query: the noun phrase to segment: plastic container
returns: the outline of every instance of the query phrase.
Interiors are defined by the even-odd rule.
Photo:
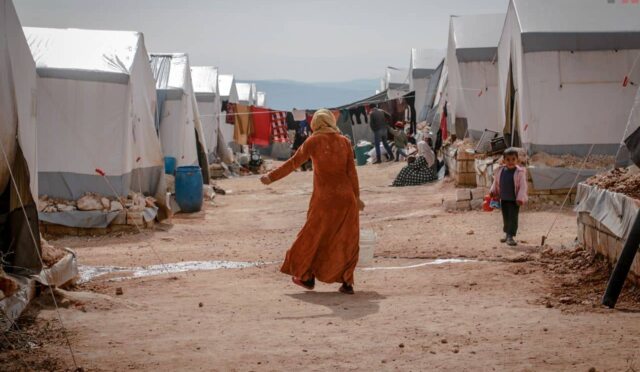
[[[176,201],[182,212],[189,213],[197,212],[202,209],[203,199],[203,192],[202,173],[199,166],[182,166],[177,168],[175,184],[176,192]]]
[[[176,158],[174,157],[164,157],[165,170],[165,174],[175,175],[176,167]]]
[[[368,157],[369,159],[368,152],[372,150],[373,146],[369,144],[365,144],[367,145],[358,145],[355,150],[356,158],[356,162],[358,166],[363,166],[367,164]]]
[[[374,253],[376,242],[376,236],[375,232],[371,229],[360,229],[360,243],[359,254],[358,267],[370,267],[373,262]]]
[[[493,210],[493,208],[491,206],[491,197],[488,195],[487,194],[484,198],[483,203],[483,211],[488,212],[492,212]]]

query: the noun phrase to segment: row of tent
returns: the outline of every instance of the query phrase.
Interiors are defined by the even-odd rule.
[[[445,113],[448,133],[457,133],[458,138],[467,137],[478,139],[485,129],[501,133],[514,144],[524,146],[530,153],[569,154],[584,156],[592,149],[592,153],[615,155],[618,151],[624,134],[636,128],[628,128],[628,119],[640,79],[640,6],[636,2],[617,0],[511,0],[504,14],[450,16],[447,50],[412,49],[409,69],[388,68],[379,88],[385,99],[395,99],[409,93],[414,94],[417,120],[439,126]]]
[[[114,218],[115,214],[72,211],[38,214],[37,199],[42,194],[54,199],[76,200],[89,192],[111,197],[128,195],[132,191],[154,196],[158,203],[160,220],[167,215],[165,157],[175,157],[177,166],[200,164],[204,181],[208,183],[209,164],[227,154],[231,138],[220,130],[222,101],[265,106],[266,94],[257,91],[255,84],[237,82],[233,75],[221,75],[215,67],[191,66],[187,53],[148,54],[142,33],[136,32],[22,27],[11,0],[0,0],[0,181],[0,243],[3,253],[12,252],[11,265],[35,272],[39,271],[40,262],[35,253],[39,248],[38,221],[46,217],[48,222],[81,227],[92,227],[105,224],[105,219]]]

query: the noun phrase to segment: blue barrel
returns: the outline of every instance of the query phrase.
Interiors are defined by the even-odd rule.
[[[176,201],[182,212],[191,213],[200,211],[203,203],[203,192],[202,173],[199,166],[181,166],[177,168],[175,183],[176,193]]]
[[[175,175],[176,167],[176,158],[174,157],[164,157],[165,170],[165,174]]]

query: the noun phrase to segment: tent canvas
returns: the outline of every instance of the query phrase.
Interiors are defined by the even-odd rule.
[[[218,83],[220,92],[221,100],[226,101],[233,103],[238,103],[238,93],[236,87],[236,83],[234,75],[224,74],[220,74],[218,78]]]
[[[410,91],[415,91],[415,104],[417,120],[422,121],[426,119],[427,111],[429,109],[428,96],[428,89],[431,76],[435,73],[442,61],[445,55],[445,50],[420,49],[414,48],[411,50],[410,71]]]
[[[468,135],[477,140],[485,129],[494,130],[500,130],[498,117],[497,98],[497,66],[496,59],[497,49],[505,19],[505,14],[486,14],[482,15],[452,16],[450,20],[447,60],[449,79],[449,117],[453,123],[462,121],[466,123]]]
[[[37,274],[42,267],[39,257],[40,248],[38,216],[34,199],[38,194],[38,175],[36,111],[36,72],[35,65],[15,9],[11,0],[0,0],[0,145],[2,149],[0,168],[1,205],[0,210],[0,248],[7,271],[23,275]],[[31,231],[38,238],[34,243]]]
[[[204,183],[208,183],[208,162],[206,154],[207,145],[200,117],[192,83],[189,59],[188,55],[184,53],[171,53],[167,54],[151,54],[151,66],[156,82],[156,89],[160,98],[158,107],[161,114],[159,133],[164,156],[175,158],[177,166],[199,165],[202,171]]]
[[[38,75],[37,107],[38,125],[38,174],[40,195],[70,200],[75,200],[90,192],[109,197],[126,196],[131,190],[154,196],[161,207],[159,218],[166,218],[166,191],[161,148],[155,131],[154,116],[156,101],[153,76],[149,67],[143,36],[139,32],[40,28],[24,28],[35,61]],[[41,213],[40,218],[49,222],[81,227],[102,227],[116,217],[113,213],[96,220],[85,218],[87,212],[71,211],[52,213]],[[97,174],[96,168],[105,172],[107,180]]]
[[[594,154],[616,154],[622,139],[636,90],[631,84],[625,87],[622,82],[630,72],[640,53],[640,6],[593,0],[535,1],[511,0],[498,50],[498,101],[500,128],[509,136],[520,140],[530,153],[540,153],[586,155],[594,143]],[[640,81],[640,70],[637,66],[629,77],[631,81]]]
[[[387,98],[390,100],[400,98],[402,97],[410,91],[410,85],[409,70],[392,67],[387,67],[385,74],[384,83],[385,85],[383,90],[387,90]]]
[[[257,92],[257,95],[256,106],[261,107],[266,107],[266,93],[264,92]]]
[[[238,103],[244,105],[250,106],[255,104],[254,97],[254,84],[249,83],[236,82],[236,88],[238,95]]]
[[[214,161],[218,156],[217,152],[218,148],[218,139],[221,116],[221,103],[218,86],[218,68],[210,66],[192,66],[191,71],[193,85],[205,138],[207,145],[207,155],[210,163]]]

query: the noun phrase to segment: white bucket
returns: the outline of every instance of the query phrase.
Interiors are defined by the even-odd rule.
[[[360,241],[359,256],[358,267],[370,267],[373,262],[374,253],[376,242],[376,236],[375,232],[371,229],[360,229]]]

